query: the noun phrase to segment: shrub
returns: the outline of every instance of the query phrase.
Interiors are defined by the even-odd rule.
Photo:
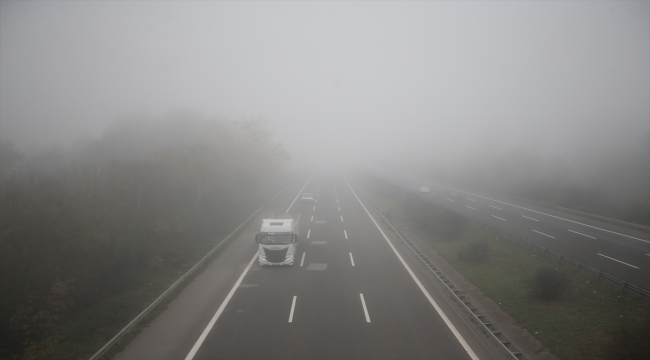
[[[605,349],[606,358],[615,360],[619,359],[623,360],[650,359],[650,319],[645,318],[635,323],[624,323],[611,333],[612,341]]]
[[[469,262],[475,263],[479,263],[483,262],[486,258],[489,252],[489,243],[486,241],[477,241],[459,249],[457,253],[459,259]]]
[[[529,288],[531,296],[536,299],[548,301],[558,299],[568,290],[571,284],[569,279],[567,273],[550,268],[544,267],[538,269],[533,276],[525,280],[525,285]]]

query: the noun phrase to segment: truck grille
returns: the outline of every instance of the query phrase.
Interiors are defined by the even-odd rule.
[[[288,248],[283,248],[285,249],[276,250],[264,249],[264,252],[266,256],[266,260],[271,263],[277,263],[284,262],[286,257],[286,255]]]

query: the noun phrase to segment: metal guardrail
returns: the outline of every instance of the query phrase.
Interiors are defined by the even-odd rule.
[[[530,249],[540,249],[543,253],[558,257],[558,263],[564,261],[576,266],[576,270],[585,270],[596,275],[598,281],[601,278],[608,280],[620,286],[621,293],[627,289],[643,296],[650,298],[650,290],[641,287],[627,282],[619,278],[566,256],[537,244],[532,241],[518,235],[514,234],[475,218],[459,212],[445,205],[437,204],[465,218],[475,222],[481,225],[489,228],[505,236],[515,240],[519,243],[523,243],[528,245]]]
[[[261,211],[289,188],[289,184],[265,204],[256,211],[210,251],[180,278],[173,284],[146,308],[122,329],[110,340],[92,356],[88,360],[97,360],[102,358],[108,351],[111,347],[120,342],[125,335],[131,332],[140,321],[144,318],[158,305],[164,300],[181,284],[186,280],[199,268],[224,244],[228,242],[233,237]]]
[[[597,275],[597,281],[601,278],[608,280],[620,286],[620,290],[623,291],[627,289],[646,297],[650,298],[650,290],[645,289],[636,285],[632,284],[600,270],[585,264],[535,243],[518,235],[506,231],[482,221],[474,218],[464,216],[463,214],[458,214],[469,219],[472,221],[489,228],[499,233],[517,241],[517,243],[523,243],[528,245],[529,249],[538,249],[543,252],[544,255],[548,254],[553,256],[558,257],[558,263],[564,261],[575,266],[577,271],[581,270],[581,269],[594,274]]]
[[[403,234],[394,227],[388,220],[380,209],[371,201],[366,196],[366,200],[380,214],[384,221],[392,230],[415,254],[434,274],[438,279],[447,289],[457,302],[462,305],[466,312],[470,314],[472,318],[476,323],[480,324],[485,333],[489,334],[501,347],[511,359],[518,360],[522,357],[522,353],[512,351],[509,347],[512,343],[507,339],[504,336],[501,332],[494,329],[494,326],[485,316],[478,313],[476,308],[471,307],[471,303],[461,291],[455,287],[424,253]]]

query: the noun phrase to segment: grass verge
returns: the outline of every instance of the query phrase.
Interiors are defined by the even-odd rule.
[[[650,301],[622,293],[605,282],[597,283],[595,277],[577,272],[571,267],[557,264],[557,259],[544,257],[478,224],[469,221],[461,224],[462,230],[451,238],[444,238],[422,226],[416,226],[417,222],[409,218],[409,197],[402,192],[373,191],[377,186],[365,186],[373,200],[389,213],[389,218],[408,228],[427,242],[468,280],[475,285],[487,296],[499,304],[501,308],[538,339],[555,355],[566,360],[603,359],[612,358],[613,336],[622,326],[646,322],[650,319]],[[567,272],[571,285],[569,292],[561,300],[549,301],[533,300],[524,282],[542,267],[550,267]],[[477,242],[488,242],[489,254],[480,264],[459,260],[458,252]]]

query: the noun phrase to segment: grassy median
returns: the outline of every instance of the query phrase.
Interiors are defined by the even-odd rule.
[[[576,272],[573,267],[558,264],[557,258],[545,258],[540,254],[501,236],[490,229],[466,220],[460,220],[450,213],[446,209],[418,202],[417,198],[400,189],[390,189],[390,185],[385,183],[369,183],[365,180],[365,187],[374,202],[389,213],[391,219],[412,231],[431,244],[434,249],[451,264],[469,281],[475,285],[487,296],[497,303],[522,326],[536,336],[550,352],[563,359],[575,359],[648,358],[648,325],[650,321],[650,304],[648,300],[622,293],[616,288],[604,281],[596,282],[595,276]],[[538,269],[547,267],[566,274],[569,280],[569,288],[560,299],[549,301],[538,300],[532,297],[526,283]],[[473,262],[459,259],[459,253],[478,243],[487,244],[487,254],[482,261]],[[445,216],[448,221],[437,223],[433,220],[427,222],[420,219],[423,212],[432,216]]]

